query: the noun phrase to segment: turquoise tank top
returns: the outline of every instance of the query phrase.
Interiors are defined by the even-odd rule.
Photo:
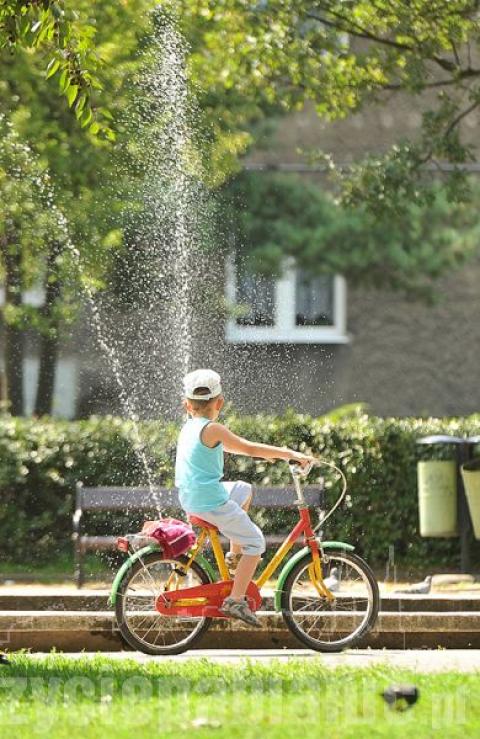
[[[177,443],[175,473],[175,484],[179,491],[180,502],[185,511],[199,513],[212,510],[224,504],[229,498],[227,491],[221,482],[224,467],[223,444],[219,444],[212,448],[207,447],[200,439],[201,430],[211,421],[207,418],[194,417],[187,420],[180,432]]]

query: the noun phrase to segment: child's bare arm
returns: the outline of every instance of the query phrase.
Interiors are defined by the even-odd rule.
[[[226,452],[267,459],[277,459],[292,460],[297,462],[303,466],[314,460],[313,457],[305,455],[285,447],[280,447],[259,443],[249,441],[235,434],[222,425],[217,423],[210,423],[204,429],[202,433],[202,440],[207,446],[212,447],[221,442]]]

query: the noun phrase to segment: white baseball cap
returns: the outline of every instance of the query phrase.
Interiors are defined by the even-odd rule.
[[[222,393],[221,380],[220,375],[214,371],[209,369],[199,369],[187,374],[183,379],[185,397],[189,399],[198,400],[208,400],[218,396]],[[195,394],[195,390],[200,388],[207,388],[209,392],[205,394]]]

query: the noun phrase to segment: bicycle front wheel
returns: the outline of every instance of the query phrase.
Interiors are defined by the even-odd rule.
[[[319,595],[309,576],[308,567],[313,562],[310,551],[295,565],[286,580],[281,598],[282,615],[288,628],[303,644],[312,649],[325,652],[337,652],[354,645],[374,625],[379,609],[379,594],[378,585],[371,570],[365,561],[353,553],[340,549],[325,551],[325,559],[322,563],[322,574],[335,598],[332,602]]]
[[[174,587],[183,589],[209,583],[209,576],[201,566],[194,561],[186,572],[184,568],[187,558],[165,559],[159,552],[147,555],[136,561],[127,572],[121,583],[117,594],[116,607],[116,618],[122,636],[129,645],[135,649],[151,655],[179,654],[191,648],[204,634],[211,622],[210,618],[198,617],[163,616],[155,608],[156,598],[165,591],[166,585],[174,580]]]

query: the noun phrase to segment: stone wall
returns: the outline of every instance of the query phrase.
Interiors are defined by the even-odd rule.
[[[250,412],[260,411],[282,411],[288,406],[307,413],[320,414],[340,404],[359,402],[367,402],[372,412],[381,415],[462,415],[477,412],[480,408],[479,364],[480,360],[480,262],[457,273],[439,284],[439,302],[432,307],[385,291],[349,290],[347,324],[351,342],[343,346],[289,345],[255,345],[226,348],[223,363],[227,393],[239,409]]]

